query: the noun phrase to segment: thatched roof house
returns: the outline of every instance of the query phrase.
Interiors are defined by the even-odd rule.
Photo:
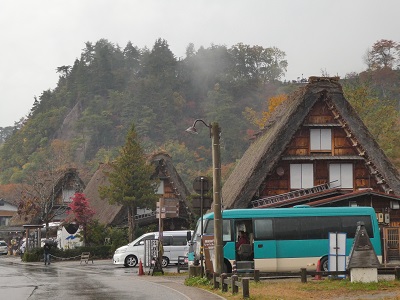
[[[54,215],[51,221],[56,222],[63,220],[66,216],[65,212],[68,204],[72,202],[72,198],[76,192],[82,192],[85,187],[85,185],[78,172],[76,168],[69,168],[62,172],[61,171],[57,178],[46,178],[45,177],[43,187],[40,191],[28,186],[24,188],[34,196],[41,197],[40,201],[45,202],[50,206],[51,212],[49,215]],[[10,225],[15,226],[21,226],[25,224],[39,224],[43,222],[40,215],[33,214],[27,215],[21,215],[15,214],[10,221]],[[54,185],[50,184],[54,181]]]
[[[115,225],[121,225],[126,217],[127,212],[124,210],[122,205],[116,204],[111,204],[105,199],[101,199],[98,190],[100,186],[105,186],[110,184],[106,175],[107,172],[111,171],[111,166],[108,164],[100,164],[97,170],[91,178],[83,192],[89,200],[89,206],[95,210],[95,214],[94,218],[98,220],[100,224]]]
[[[332,177],[339,176],[331,165],[340,166],[346,165],[346,170],[350,170],[354,182],[350,182],[348,186],[343,185],[348,192],[368,188],[385,193],[392,193],[400,195],[400,178],[399,173],[383,152],[355,111],[344,96],[342,88],[337,78],[311,77],[308,84],[301,88],[293,94],[274,112],[266,126],[249,147],[225,183],[222,190],[223,207],[228,208],[242,208],[251,207],[251,201],[261,198],[289,192],[302,187],[297,185],[300,179],[293,179],[294,173],[304,165],[310,166],[312,186],[330,182]],[[319,130],[320,140],[325,133],[330,144],[326,149],[314,151],[310,134],[314,130]],[[303,176],[309,176],[303,172]]]
[[[170,156],[162,151],[149,156],[148,160],[154,167],[153,178],[157,178],[160,180],[162,189],[160,196],[168,200],[176,200],[179,205],[179,217],[166,223],[165,228],[174,224],[174,228],[185,227],[190,216],[190,203],[187,202],[186,197],[190,194],[188,190],[174,167]],[[127,212],[122,205],[116,204],[109,204],[108,200],[100,198],[98,190],[99,186],[110,184],[105,173],[111,170],[110,164],[102,164],[88,183],[84,193],[90,202],[90,206],[94,209],[96,213],[95,217],[101,224],[112,225],[124,225],[127,221]],[[139,224],[153,222],[157,222],[154,212],[149,212],[149,218],[144,218],[137,216]]]

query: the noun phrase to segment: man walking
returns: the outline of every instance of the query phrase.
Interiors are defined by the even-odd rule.
[[[46,264],[50,265],[50,251],[51,245],[46,241],[44,245],[44,262],[45,266]]]

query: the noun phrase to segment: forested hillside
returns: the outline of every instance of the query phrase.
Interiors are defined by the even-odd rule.
[[[268,109],[268,98],[289,93],[302,84],[297,82],[281,82],[288,65],[284,51],[273,47],[266,48],[241,44],[234,45],[230,47],[217,45],[196,49],[191,43],[186,50],[186,57],[178,59],[170,50],[167,41],[160,39],[156,41],[152,49],[139,49],[130,42],[123,48],[103,39],[93,43],[87,42],[78,59],[70,65],[59,66],[56,70],[60,75],[56,89],[44,91],[34,102],[29,116],[14,127],[0,128],[0,184],[27,182],[35,171],[41,170],[44,160],[52,160],[78,169],[82,177],[87,180],[93,173],[100,162],[106,162],[114,159],[124,142],[128,129],[134,124],[146,153],[163,150],[170,154],[178,171],[188,185],[198,174],[206,174],[211,165],[211,142],[208,129],[199,127],[199,136],[188,135],[185,131],[196,119],[201,118],[208,122],[218,122],[222,130],[221,147],[224,176],[249,145],[249,139],[259,128],[246,117],[245,111],[249,108],[258,113]],[[400,140],[393,131],[399,122],[397,111],[400,92],[398,65],[380,65],[370,62],[362,74],[350,74],[343,83],[351,101],[362,101],[369,98],[368,106],[361,104],[359,108],[364,110],[364,120],[370,118],[366,125],[373,129],[377,115],[371,117],[371,111],[376,112],[376,107],[384,107],[378,111],[382,118],[388,113],[383,108],[396,112],[384,127],[391,132],[384,133],[377,128],[376,133],[385,144],[383,148],[394,161],[400,156],[398,147]]]
[[[34,102],[30,114],[7,139],[0,151],[1,168],[0,179],[2,183],[24,182],[30,173],[41,168],[41,157],[58,156],[62,153],[64,162],[79,168],[81,173],[90,175],[100,162],[111,160],[115,157],[117,150],[124,142],[127,131],[133,122],[146,152],[165,149],[172,157],[178,169],[185,179],[194,178],[201,170],[206,171],[211,164],[211,143],[208,130],[204,127],[196,138],[184,132],[197,118],[202,118],[207,122],[219,121],[222,131],[221,139],[223,164],[227,164],[238,159],[247,147],[251,129],[256,129],[241,115],[247,105],[261,111],[268,97],[276,94],[280,86],[279,80],[285,72],[287,65],[284,52],[274,47],[268,48],[238,44],[231,47],[213,45],[209,48],[195,49],[193,45],[188,45],[185,59],[177,59],[170,50],[167,41],[158,39],[152,49],[140,49],[129,42],[123,49],[106,40],[100,40],[94,44],[87,42],[79,58],[73,64],[58,67],[59,81],[56,89],[44,91]]]

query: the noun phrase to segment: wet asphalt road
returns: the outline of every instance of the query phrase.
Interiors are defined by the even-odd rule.
[[[53,299],[61,300],[68,299],[80,300],[87,299],[93,300],[102,299],[154,299],[161,300],[166,299],[170,300],[191,299],[221,299],[221,297],[193,287],[188,287],[183,284],[185,276],[168,276],[168,271],[176,273],[176,267],[170,267],[165,270],[165,275],[153,276],[148,275],[138,276],[138,268],[127,268],[114,266],[111,261],[94,261],[94,263],[82,264],[78,261],[56,262],[47,267],[42,263],[21,263],[18,258],[8,258],[0,257],[0,299],[20,300]]]

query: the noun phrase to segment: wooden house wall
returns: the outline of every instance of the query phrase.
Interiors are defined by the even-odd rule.
[[[164,192],[163,197],[166,198],[176,198],[175,191],[173,188],[172,184],[168,180],[164,180]]]
[[[302,127],[296,133],[290,142],[288,147],[282,157],[298,157],[294,160],[281,160],[273,172],[267,175],[265,180],[261,186],[257,197],[261,198],[290,192],[290,163],[313,163],[314,167],[314,186],[324,184],[329,182],[329,164],[333,162],[338,163],[353,163],[353,190],[369,188],[379,191],[379,187],[373,176],[371,176],[363,160],[358,159],[354,160],[340,158],[346,156],[359,157],[343,129],[339,126],[331,112],[327,107],[325,102],[319,101],[313,108],[305,120]],[[332,131],[332,147],[330,151],[310,151],[310,128],[319,128],[317,125],[326,126],[321,128],[330,128]],[[279,176],[276,171],[279,167],[285,172]],[[324,156],[331,156],[333,159],[317,159]],[[305,160],[300,160],[303,155]],[[315,159],[310,160],[314,155]]]

